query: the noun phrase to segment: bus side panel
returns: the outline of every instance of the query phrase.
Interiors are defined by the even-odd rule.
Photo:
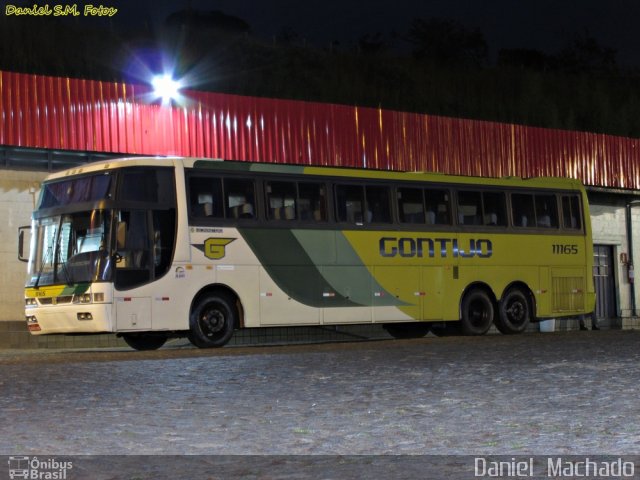
[[[244,315],[243,323],[245,327],[256,327],[260,325],[260,304],[259,300],[260,282],[260,266],[252,265],[223,264],[225,265],[216,265],[216,276],[217,284],[227,286],[233,290],[238,296],[241,302]]]
[[[539,288],[534,293],[536,300],[535,312],[538,317],[548,317],[551,313],[551,298],[550,271],[549,267],[539,267]]]
[[[445,277],[453,278],[453,267],[431,266],[426,266],[422,268],[422,291],[423,297],[422,319],[429,320],[440,320],[444,319],[443,310],[443,300],[446,291],[445,286]]]
[[[418,320],[422,318],[422,305],[424,297],[422,294],[423,289],[421,283],[421,268],[417,266],[377,266],[372,268],[375,278],[379,280],[384,279],[387,285],[390,285],[388,293],[381,289],[374,292],[373,305],[373,322],[381,322],[407,321],[407,317],[412,320]],[[402,299],[407,303],[397,308],[384,308],[384,305],[388,305],[384,297],[389,294],[398,299]]]
[[[259,270],[260,300],[260,325],[297,325],[301,324],[308,325],[319,324],[321,317],[319,308],[302,304],[280,288],[262,265]],[[297,277],[301,295],[305,298],[311,295],[320,296],[320,287],[317,282],[309,267],[301,266],[287,266],[282,268],[287,270],[287,274]]]

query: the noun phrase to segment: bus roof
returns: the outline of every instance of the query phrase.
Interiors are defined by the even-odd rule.
[[[173,167],[181,165],[188,169],[194,168],[224,172],[246,172],[299,175],[310,175],[351,178],[444,183],[513,187],[528,187],[558,189],[583,189],[582,183],[576,179],[560,177],[534,177],[530,178],[514,177],[481,177],[454,175],[430,172],[406,172],[347,167],[313,166],[223,160],[182,157],[126,157],[95,162],[54,173],[47,177],[46,181],[53,181],[72,176],[126,167],[142,166]]]

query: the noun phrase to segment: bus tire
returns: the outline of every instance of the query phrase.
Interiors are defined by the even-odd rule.
[[[408,322],[406,323],[398,323],[384,324],[383,327],[391,336],[397,339],[406,339],[421,338],[425,336],[429,333],[430,329],[429,323],[421,322]]]
[[[483,290],[479,289],[473,289],[466,293],[461,304],[461,330],[464,335],[477,336],[485,334],[492,325],[494,316],[494,306],[492,301],[488,294]]]
[[[531,314],[532,310],[526,293],[518,288],[512,288],[505,293],[499,304],[499,308],[498,315],[496,319],[496,327],[502,334],[518,334],[524,332],[529,324],[531,319]]]
[[[167,342],[167,337],[162,335],[148,334],[140,334],[133,333],[122,335],[123,340],[132,348],[139,351],[145,351],[156,350],[163,346]]]
[[[212,348],[224,346],[230,339],[233,334],[238,318],[238,313],[233,301],[230,297],[222,293],[212,293],[200,298],[194,306],[190,315],[190,330],[187,336],[190,342],[195,346],[199,348]]]

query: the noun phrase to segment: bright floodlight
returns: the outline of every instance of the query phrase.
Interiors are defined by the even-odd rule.
[[[180,83],[172,78],[172,76],[168,74],[154,76],[152,81],[152,85],[154,89],[155,94],[162,99],[163,103],[171,101],[172,99],[176,99],[179,93]]]

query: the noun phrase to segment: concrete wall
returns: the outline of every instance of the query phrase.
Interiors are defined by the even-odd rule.
[[[629,247],[627,238],[626,215],[626,208],[624,204],[614,205],[594,202],[590,204],[594,244],[611,245],[614,250],[614,266],[617,297],[616,302],[619,317],[628,318],[635,316],[631,308],[631,286],[628,280],[627,271],[627,266],[622,263],[620,258],[623,253],[629,255]],[[632,208],[633,250],[633,257],[637,267],[640,267],[640,206]],[[637,280],[633,285],[637,303],[640,303],[640,289]]]
[[[18,227],[30,224],[32,210],[39,191],[39,184],[47,174],[42,172],[0,170],[0,321],[24,320],[24,286],[26,275],[26,263],[17,260],[18,244]]]

